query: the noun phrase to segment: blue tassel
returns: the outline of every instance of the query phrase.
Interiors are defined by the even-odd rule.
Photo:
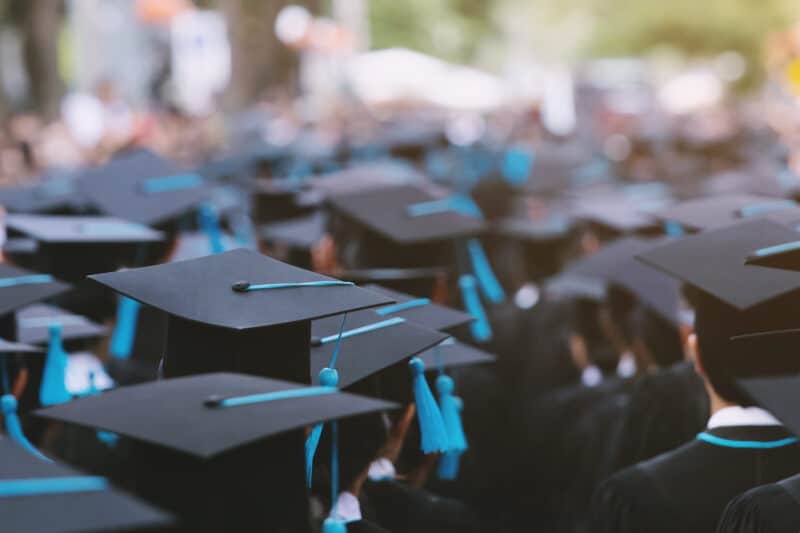
[[[457,418],[458,430],[463,440],[463,448],[453,445],[447,453],[443,454],[439,462],[437,474],[440,480],[455,480],[458,475],[461,455],[467,450],[468,445],[461,420],[461,412],[463,409],[463,403],[461,398],[452,395],[452,386],[449,395],[449,401],[450,405],[447,409],[453,408],[453,415]],[[437,380],[437,388],[441,391],[439,380],[443,377],[448,376],[440,376]],[[445,411],[443,407],[443,417]],[[458,439],[458,435],[454,438]]]
[[[211,254],[216,254],[223,253],[225,250],[220,227],[219,215],[216,209],[213,205],[207,203],[200,206],[198,216],[199,225],[208,237]]]
[[[322,433],[324,427],[324,423],[319,423],[313,427],[305,443],[306,473],[307,486],[311,488],[313,472],[313,465],[316,452]],[[319,381],[320,379],[320,386],[331,387],[337,387],[339,381],[338,372],[332,368],[325,368],[320,371]],[[335,351],[338,352],[338,345]]]
[[[327,517],[323,524],[322,533],[346,533],[347,529],[346,525],[342,522],[332,517]]]
[[[460,277],[459,284],[462,294],[462,298],[467,311],[475,320],[469,325],[474,339],[480,342],[485,342],[491,340],[492,333],[488,318],[483,308],[477,289],[477,284],[474,277],[468,273]]]
[[[421,448],[424,453],[445,452],[449,449],[447,434],[441,412],[424,376],[425,366],[421,359],[414,357],[409,362],[413,377],[413,389],[421,437]]]
[[[437,472],[437,476],[440,480],[451,481],[457,479],[460,466],[461,453],[457,452],[448,452],[443,454],[439,462]]]
[[[481,290],[486,297],[493,303],[502,303],[505,298],[505,294],[493,271],[483,248],[479,240],[475,239],[470,239],[467,243],[467,245],[473,268],[477,278]]]
[[[5,421],[6,431],[9,437],[33,455],[50,463],[52,461],[45,456],[34,447],[26,437],[23,432],[21,424],[17,414],[17,400],[12,394],[4,394],[0,400],[0,405]]]
[[[504,155],[501,166],[501,172],[507,183],[517,188],[527,182],[535,161],[535,154],[527,151],[520,147],[511,147]]]
[[[457,398],[453,396],[454,388],[454,382],[449,376],[442,374],[437,377],[436,382],[436,386],[439,397],[439,407],[447,434],[448,443],[449,445],[448,452],[456,451],[463,452],[467,450],[468,445],[457,403]]]
[[[54,405],[70,401],[72,397],[66,387],[66,375],[68,360],[68,356],[63,347],[61,337],[61,324],[52,324],[49,328],[49,345],[44,367],[40,389],[40,403],[44,406]]]
[[[111,338],[110,345],[110,352],[113,357],[120,359],[128,359],[131,355],[135,338],[139,309],[142,307],[140,303],[128,297],[121,296],[118,301],[116,325]]]

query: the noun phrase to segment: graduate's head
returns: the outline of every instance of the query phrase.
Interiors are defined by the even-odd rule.
[[[695,310],[695,332],[690,338],[690,350],[694,355],[696,368],[716,394],[724,401],[740,405],[750,405],[749,399],[739,391],[734,381],[742,378],[800,373],[800,358],[796,357],[796,347],[789,345],[779,337],[764,337],[756,348],[750,343],[732,342],[733,337],[765,331],[797,327],[796,309],[798,304],[798,294],[789,294],[743,311],[725,303],[710,294],[694,288],[688,288],[686,292],[689,301]]]
[[[637,306],[635,297],[628,291],[616,285],[611,285],[608,290],[605,303],[601,310],[601,321],[602,325],[618,352],[622,353],[629,350],[633,343],[634,338],[633,323],[633,313]]]
[[[595,365],[605,373],[611,373],[615,370],[620,355],[615,349],[601,324],[600,317],[600,305],[596,302],[582,298],[576,300],[573,304],[571,327],[570,344],[573,361],[578,369],[581,370],[591,364]]]
[[[684,352],[680,332],[675,325],[647,307],[639,306],[631,313],[632,346],[637,360],[637,364],[642,364],[643,368],[666,368],[683,359]]]

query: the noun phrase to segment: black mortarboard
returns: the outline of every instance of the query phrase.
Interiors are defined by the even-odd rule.
[[[260,237],[272,250],[271,254],[280,258],[293,265],[311,269],[312,265],[312,259],[311,255],[312,249],[322,238],[326,232],[327,218],[323,212],[316,212],[310,215],[270,223],[263,226],[259,229]]]
[[[450,199],[435,196],[419,187],[408,185],[385,187],[365,192],[345,195],[337,195],[329,198],[330,205],[335,212],[341,214],[387,239],[397,244],[418,244],[441,241],[478,234],[484,229],[485,223],[481,217],[466,213],[468,204],[459,209],[459,197],[451,197],[455,202],[450,209],[443,204]],[[422,209],[440,202],[443,209]]]
[[[33,344],[40,344],[47,343],[49,339],[49,325],[54,324],[60,324],[62,338],[67,347],[71,341],[79,341],[103,337],[107,332],[107,328],[92,321],[87,317],[73,313],[55,306],[44,304],[33,304],[17,311],[17,339],[22,342]]]
[[[434,293],[438,280],[447,280],[449,269],[442,267],[420,267],[418,268],[383,268],[349,269],[337,273],[339,278],[356,283],[360,285],[364,284],[375,283],[387,288],[420,297],[429,297]]]
[[[31,304],[50,298],[69,289],[69,286],[56,280],[50,275],[37,273],[5,264],[0,264],[0,317]],[[0,335],[16,340],[16,328],[10,331],[0,331]]]
[[[638,255],[639,259],[699,289],[740,310],[746,309],[800,289],[800,273],[779,270],[745,264],[746,257],[754,250],[796,239],[797,233],[780,224],[766,220],[752,220],[672,241]]]
[[[107,480],[85,474],[61,464],[45,461],[33,455],[9,439],[0,439],[0,454],[4,458],[0,463],[0,513],[3,530],[29,533],[88,532],[142,530],[167,526],[173,521],[169,516],[144,503],[111,488]]]
[[[39,244],[39,250],[34,259],[34,266],[38,270],[55,274],[69,281],[78,281],[83,279],[87,274],[111,270],[134,263],[139,255],[141,246],[163,241],[163,234],[136,223],[111,217],[77,216],[12,215],[7,218],[7,226],[11,233],[24,235],[36,239]]]
[[[0,354],[17,353],[42,353],[42,348],[22,343],[8,341],[0,338]]]
[[[304,215],[308,213],[308,208],[300,205],[296,202],[297,195],[300,188],[300,184],[288,179],[266,179],[254,181],[252,193],[252,208],[254,220],[258,222],[266,222],[287,219]]]
[[[647,307],[672,324],[679,325],[680,282],[669,276],[635,259],[637,255],[643,254],[664,241],[660,239],[651,239],[635,236],[621,238],[611,242],[593,254],[567,267],[563,276],[575,275],[580,278],[599,280],[608,286],[613,285],[623,288],[634,295],[640,303]]]
[[[246,249],[237,250],[182,262],[89,276],[94,280],[124,295],[161,310],[169,314],[164,362],[164,376],[171,377],[205,372],[235,370],[240,372],[307,382],[309,373],[310,321],[339,313],[392,303],[390,298],[308,271],[294,267]],[[294,286],[275,289],[275,284],[289,284]],[[309,286],[297,286],[293,284],[313,284]]]
[[[435,303],[427,298],[420,298],[374,284],[370,284],[363,287],[372,291],[385,294],[397,303],[377,309],[375,313],[388,318],[398,316],[430,329],[445,331],[468,324],[474,320],[473,315]]]
[[[226,529],[235,530],[307,531],[307,496],[305,482],[304,429],[318,422],[391,409],[395,404],[327,389],[314,393],[299,384],[238,374],[215,373],[203,375],[163,380],[125,387],[38,411],[40,416],[74,424],[107,430],[134,439],[133,458],[137,465],[133,473],[137,493],[179,514],[191,525],[210,530]]]
[[[283,220],[263,225],[260,229],[260,238],[269,244],[305,251],[309,250],[324,236],[326,229],[326,217],[321,211],[310,215]]]
[[[498,234],[505,237],[509,237],[520,241],[537,243],[548,242],[562,239],[569,234],[572,225],[570,220],[565,216],[552,216],[540,220],[518,217],[508,217],[497,220],[493,225],[493,231]]]
[[[800,435],[800,413],[797,409],[798,401],[800,401],[800,375],[783,375],[782,376],[762,377],[740,379],[737,383],[744,393],[755,403],[767,410],[782,422],[795,434]],[[800,335],[799,331],[793,331],[787,334],[787,339],[795,346]]]
[[[794,201],[753,195],[720,195],[684,202],[660,211],[654,214],[662,221],[678,223],[685,228],[692,231],[703,231],[728,225],[743,219],[761,217],[773,212],[798,206]]]
[[[425,364],[426,369],[430,371],[435,371],[438,369],[445,369],[478,364],[492,363],[496,360],[496,356],[473,346],[452,339],[448,339],[439,345],[420,354],[418,356]]]
[[[216,253],[212,250],[213,246],[211,240],[206,232],[200,232],[191,231],[187,232],[182,232],[175,241],[174,248],[169,256],[170,261],[179,261],[204,257]],[[231,234],[221,231],[219,236],[223,249],[228,250],[243,247]]]
[[[40,243],[46,245],[117,244],[157,242],[163,239],[163,235],[159,232],[134,222],[111,217],[83,216],[16,215],[12,215],[7,218],[7,225],[10,230],[36,239]]]
[[[69,172],[58,176],[44,175],[39,183],[0,187],[0,204],[12,213],[66,213],[80,210],[82,196],[77,189],[76,181]]]
[[[91,204],[95,205],[102,213],[147,225],[156,226],[177,218],[193,209],[209,197],[209,187],[200,175],[186,170],[148,150],[137,150],[136,152],[116,157],[106,164],[86,172],[80,179],[81,189]]]
[[[370,310],[347,314],[338,354],[334,366],[339,374],[339,387],[347,387],[415,355],[445,340],[447,335],[415,324],[399,316],[378,314]],[[312,326],[311,373],[312,383],[318,383],[321,369],[331,366],[332,357],[336,349],[336,342],[342,323],[342,316],[335,316],[313,321]]]

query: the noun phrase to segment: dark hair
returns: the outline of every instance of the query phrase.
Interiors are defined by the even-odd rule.
[[[602,327],[599,318],[600,304],[580,297],[573,302],[572,329],[584,339],[588,352],[589,359],[594,364],[606,375],[614,372],[619,361],[619,356]]]
[[[746,406],[753,404],[736,385],[736,380],[741,378],[771,376],[800,372],[800,358],[795,355],[796,347],[790,346],[781,338],[763,337],[755,354],[752,343],[732,343],[731,338],[739,335],[797,327],[799,323],[797,316],[798,295],[793,293],[746,310],[741,311],[698,289],[690,288],[686,293],[695,310],[695,328],[699,349],[699,357],[707,378],[718,395],[727,401]]]
[[[635,297],[627,290],[616,285],[611,285],[608,290],[606,298],[606,306],[608,310],[615,329],[622,337],[622,339],[628,347],[633,341],[634,334],[633,327],[633,313],[637,306]]]
[[[676,326],[648,308],[639,305],[632,314],[632,327],[634,334],[644,345],[653,357],[655,363],[661,368],[666,368],[683,359],[683,348],[680,333]]]

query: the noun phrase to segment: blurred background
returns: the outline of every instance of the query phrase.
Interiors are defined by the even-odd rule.
[[[800,81],[800,13],[791,1],[672,0],[667,5],[629,0],[310,0],[298,3],[261,0],[0,0],[0,181],[24,181],[46,169],[99,162],[130,142],[148,146],[172,157],[195,164],[253,134],[270,144],[289,145],[311,128],[316,143],[328,144],[380,121],[434,122],[444,130],[450,144],[467,145],[492,137],[504,142],[585,138],[591,152],[625,168],[626,177],[640,181],[670,180],[668,173],[724,171],[731,161],[700,170],[682,168],[676,149],[706,147],[727,139],[749,135],[780,139],[780,172],[793,177],[793,142]],[[670,160],[670,170],[661,168],[659,153]]]

